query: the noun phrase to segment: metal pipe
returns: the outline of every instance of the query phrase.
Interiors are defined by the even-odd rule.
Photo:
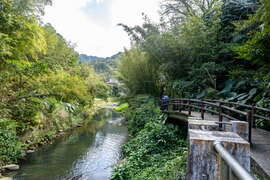
[[[227,151],[219,141],[215,141],[214,144],[213,143],[215,149],[219,154],[222,158],[232,170],[235,175],[241,180],[255,180],[255,178],[250,175],[250,174],[246,169],[242,167],[238,161]]]

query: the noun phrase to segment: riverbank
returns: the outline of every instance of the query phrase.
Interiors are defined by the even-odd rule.
[[[70,111],[69,107],[59,105],[52,113],[54,115],[50,117],[54,119],[54,123],[50,123],[45,126],[47,127],[41,126],[37,127],[26,133],[18,140],[23,146],[22,151],[22,157],[19,163],[26,162],[27,160],[27,155],[33,153],[45,145],[53,143],[56,140],[73,131],[77,128],[84,126],[88,124],[92,121],[93,115],[99,110],[109,105],[115,104],[111,98],[106,101],[102,99],[95,99],[93,106],[80,112],[76,112],[76,116],[74,116],[74,111]],[[51,122],[46,115],[42,114],[41,113],[40,118],[45,123],[49,121]],[[10,168],[0,168],[0,173],[5,174]],[[2,167],[8,164],[2,164]]]
[[[77,128],[63,136],[57,139],[51,144],[44,146],[37,151],[31,154],[27,157],[27,161],[23,163],[19,171],[17,171],[9,175],[15,180],[48,180],[65,179],[70,180],[75,178],[86,179],[90,179],[107,180],[110,176],[113,164],[119,161],[121,154],[121,146],[126,140],[128,134],[126,126],[121,122],[123,119],[122,115],[110,109],[100,109],[93,117],[92,121],[88,124],[82,127]]]
[[[143,179],[149,180],[156,179],[165,179],[170,180],[181,179],[185,179],[186,176],[187,144],[185,139],[184,130],[171,124],[165,124],[166,117],[156,105],[154,98],[147,96],[136,96],[127,100],[128,105],[126,109],[122,109],[126,117],[130,137],[127,143],[122,147],[123,160],[118,163],[114,169],[111,178],[113,180],[132,179],[136,180]]]

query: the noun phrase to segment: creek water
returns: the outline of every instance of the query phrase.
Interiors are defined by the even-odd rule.
[[[121,157],[121,147],[125,142],[128,135],[127,128],[122,124],[123,118],[121,115],[109,109],[103,109],[98,112],[89,125],[77,129],[65,136],[56,140],[53,144],[49,145],[30,155],[25,163],[21,167],[21,168],[13,178],[15,180],[75,180],[79,179],[84,180],[104,180],[109,179],[113,168],[113,165],[119,161]]]

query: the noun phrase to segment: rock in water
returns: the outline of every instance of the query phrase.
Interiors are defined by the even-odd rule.
[[[10,165],[3,166],[2,169],[4,169],[14,171],[19,170],[19,165],[14,164],[10,164]]]
[[[26,153],[28,154],[36,152],[33,150],[27,150]]]
[[[82,178],[82,174],[78,176],[76,176],[70,179],[71,180],[80,180]]]
[[[12,178],[10,177],[0,177],[0,180],[12,180]]]

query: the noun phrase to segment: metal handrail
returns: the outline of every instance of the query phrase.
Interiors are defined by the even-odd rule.
[[[233,172],[240,180],[255,180],[255,179],[240,163],[227,151],[219,141],[215,141],[214,144],[213,143],[215,149]]]

